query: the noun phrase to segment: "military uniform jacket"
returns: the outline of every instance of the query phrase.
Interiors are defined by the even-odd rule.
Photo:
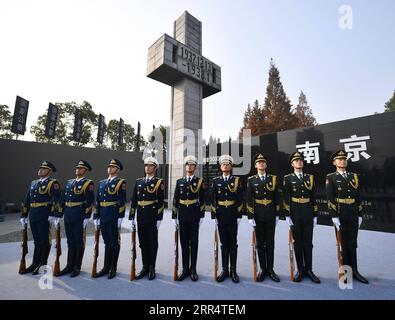
[[[108,183],[108,179],[101,180],[98,187],[96,202],[96,212],[93,218],[100,218],[104,222],[115,219],[122,218],[125,216],[126,194],[126,180],[116,177]]]
[[[316,203],[315,186],[314,176],[310,174],[303,173],[303,178],[302,180],[294,173],[284,176],[283,185],[283,202],[286,216],[290,216],[297,218],[312,218],[317,216],[318,211],[318,207]]]
[[[62,204],[61,208],[65,216],[65,222],[72,222],[78,220],[85,219],[83,218],[89,219],[91,215],[93,207],[94,199],[94,184],[92,180],[86,179],[85,177],[78,181],[75,179],[68,180],[66,186],[64,195],[62,198]]]
[[[238,177],[233,176],[229,176],[228,180],[226,183],[222,176],[218,176],[213,179],[212,195],[211,204],[211,215],[212,219],[218,219],[218,223],[229,224],[233,223],[237,223],[237,218],[242,218],[243,210],[243,196],[242,187]]]
[[[159,220],[163,220],[164,202],[164,180],[157,177],[152,177],[148,183],[146,183],[146,177],[137,179],[134,188],[131,201],[131,208],[129,218],[130,220],[134,219],[136,213],[137,211],[137,219],[138,223],[146,224],[155,223]]]
[[[49,216],[53,216],[60,217],[60,188],[59,184],[57,180],[52,178],[48,178],[42,181],[38,180],[32,181],[30,186],[24,199],[22,205],[22,217],[26,217],[30,214],[30,220],[34,222],[46,219],[47,220]]]
[[[173,201],[172,219],[178,218],[180,222],[187,221],[191,222],[198,221],[205,216],[205,192],[204,188],[203,179],[197,177],[195,175],[189,183],[186,176],[182,178],[177,180],[175,190]]]
[[[358,216],[362,217],[362,206],[360,198],[360,187],[358,175],[350,172],[347,173],[348,177],[344,178],[338,171],[328,174],[326,178],[326,193],[329,211],[332,217],[339,217],[344,220],[353,220],[358,218]]]
[[[264,181],[261,180],[258,174],[249,177],[247,183],[247,205],[248,219],[253,219],[261,221],[266,221],[271,220],[277,216],[280,210],[280,197],[277,178],[275,175],[266,174]]]

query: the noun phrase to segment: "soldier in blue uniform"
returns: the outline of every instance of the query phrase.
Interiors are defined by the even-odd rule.
[[[358,229],[362,221],[362,211],[363,209],[360,196],[360,184],[358,175],[355,173],[347,172],[347,153],[343,150],[338,150],[331,155],[331,160],[336,169],[336,171],[327,175],[326,180],[326,192],[329,211],[332,217],[332,221],[335,227],[341,231],[341,237],[342,257],[343,265],[347,265],[352,267],[353,277],[357,280],[368,285],[368,280],[359,273],[357,265],[357,243]]]
[[[317,221],[317,216],[318,208],[316,202],[314,176],[303,172],[304,162],[303,155],[298,151],[292,153],[289,159],[291,165],[294,169],[294,173],[284,176],[283,186],[284,200],[284,205],[286,216],[286,220],[293,233],[295,254],[298,270],[294,278],[293,282],[300,282],[305,274],[315,283],[320,283],[320,279],[312,272],[313,228]]]
[[[137,179],[134,188],[131,201],[131,208],[129,218],[134,229],[135,225],[135,215],[137,210],[137,225],[139,244],[141,251],[143,267],[141,271],[136,275],[136,279],[140,279],[148,275],[148,280],[152,280],[156,277],[155,269],[158,246],[158,229],[163,218],[164,202],[164,180],[155,176],[155,172],[159,164],[157,160],[153,157],[148,157],[144,159],[145,171],[146,177]]]
[[[238,284],[239,278],[236,270],[237,258],[237,231],[238,225],[241,220],[243,212],[243,198],[242,187],[238,177],[231,175],[231,171],[233,163],[233,158],[228,155],[222,155],[219,159],[220,168],[223,175],[213,178],[211,209],[211,218],[218,227],[221,245],[222,265],[222,273],[217,277],[216,282],[223,282],[229,275],[229,258],[230,260],[230,275],[233,282]]]
[[[182,253],[182,260],[183,268],[182,272],[176,280],[180,281],[184,280],[187,276],[191,276],[192,281],[197,281],[198,277],[196,269],[198,250],[199,227],[204,218],[205,212],[205,206],[204,199],[205,193],[203,179],[198,177],[194,176],[197,164],[197,159],[193,156],[187,156],[184,161],[186,172],[186,176],[177,180],[174,195],[172,216],[173,222],[176,228],[180,227],[180,238]]]
[[[249,223],[256,231],[257,245],[259,262],[261,269],[257,277],[258,282],[262,282],[267,274],[274,282],[280,282],[280,279],[273,269],[274,263],[274,250],[275,230],[280,209],[280,196],[277,176],[266,173],[268,159],[262,152],[254,156],[254,165],[257,170],[257,174],[248,178],[247,187],[247,208]]]
[[[123,165],[118,159],[112,159],[108,165],[108,178],[100,181],[97,193],[96,202],[96,212],[94,215],[94,221],[95,227],[101,226],[100,227],[105,246],[104,265],[103,269],[93,276],[96,278],[107,275],[109,280],[116,277],[117,265],[120,249],[120,230],[123,219],[125,215],[126,195],[126,181],[117,176],[119,171],[123,170]]]
[[[93,206],[94,196],[94,186],[93,181],[85,177],[86,172],[93,170],[87,161],[81,160],[76,163],[75,170],[76,178],[69,180],[66,185],[65,192],[62,202],[62,209],[64,213],[64,220],[68,249],[67,264],[65,268],[54,276],[60,276],[71,273],[71,277],[75,277],[80,273],[83,256],[85,248],[86,226],[87,222],[91,215]]]
[[[39,179],[32,181],[22,204],[22,213],[20,221],[23,226],[27,223],[27,218],[29,215],[29,221],[34,241],[34,247],[33,262],[22,274],[29,273],[38,274],[41,266],[47,265],[47,262],[51,246],[51,225],[54,221],[55,217],[59,217],[60,199],[60,187],[57,180],[50,177],[53,172],[57,172],[55,167],[50,161],[43,161],[39,168],[38,173]]]

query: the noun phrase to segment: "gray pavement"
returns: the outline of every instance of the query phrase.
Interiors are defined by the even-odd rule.
[[[166,210],[159,232],[159,249],[157,263],[157,278],[152,281],[146,279],[129,282],[130,264],[130,233],[123,233],[121,237],[122,242],[117,277],[111,281],[106,278],[92,279],[90,274],[93,257],[93,237],[88,236],[82,272],[78,278],[62,277],[53,279],[53,289],[39,289],[39,276],[26,275],[22,276],[17,274],[21,251],[19,242],[0,243],[0,299],[145,299],[160,300],[173,299],[177,300],[188,299],[198,300],[213,299],[251,299],[258,300],[281,299],[324,299],[337,300],[360,299],[395,299],[395,234],[367,231],[361,230],[359,236],[359,271],[371,281],[367,286],[354,281],[352,290],[342,290],[338,287],[336,245],[333,227],[316,226],[314,237],[314,271],[323,281],[318,286],[305,278],[302,283],[292,283],[289,279],[288,228],[284,220],[278,223],[276,233],[275,269],[281,279],[281,283],[275,283],[268,279],[261,283],[255,283],[252,279],[252,264],[251,229],[245,217],[240,224],[238,240],[239,244],[238,271],[241,280],[239,284],[235,284],[229,279],[222,283],[216,283],[213,279],[213,226],[206,212],[206,218],[201,227],[198,266],[199,282],[193,282],[189,279],[176,283],[172,279],[174,242],[174,230],[170,217],[170,211]],[[65,265],[67,256],[66,239],[62,238],[63,254],[61,258],[61,268]],[[29,254],[26,264],[30,264],[34,244],[29,242]],[[98,269],[102,267],[103,245],[101,241]],[[9,231],[18,232],[20,226],[10,223]],[[140,253],[138,248],[137,271],[141,268]],[[55,249],[52,248],[49,260],[53,265]],[[0,235],[8,234],[3,230],[5,226],[0,223]],[[13,222],[18,223],[17,215]],[[125,219],[124,228],[128,224]]]

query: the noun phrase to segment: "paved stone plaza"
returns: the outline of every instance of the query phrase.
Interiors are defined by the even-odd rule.
[[[289,281],[288,228],[285,221],[279,221],[276,234],[275,269],[281,278],[281,283],[275,283],[268,279],[261,283],[253,283],[252,276],[251,228],[244,216],[239,228],[239,245],[238,270],[241,282],[235,285],[229,278],[223,283],[216,283],[213,279],[213,226],[206,211],[206,218],[201,227],[198,264],[199,281],[194,283],[189,279],[175,283],[172,278],[174,243],[174,230],[170,216],[170,211],[166,210],[159,234],[159,248],[157,264],[157,278],[152,281],[144,280],[129,282],[130,262],[130,233],[123,233],[117,278],[110,280],[103,278],[93,280],[90,276],[93,254],[93,237],[89,235],[81,275],[73,279],[67,276],[54,279],[52,290],[40,290],[38,284],[38,276],[22,276],[17,274],[20,257],[20,242],[0,243],[0,272],[1,276],[0,299],[151,299],[155,300],[172,299],[230,299],[333,299],[337,300],[358,299],[395,299],[395,257],[394,252],[395,234],[367,231],[359,231],[359,269],[370,281],[369,286],[354,282],[354,290],[342,290],[338,288],[336,247],[333,227],[317,226],[314,235],[314,270],[323,282],[315,286],[308,278],[297,284]],[[16,231],[19,227],[17,218],[12,221],[0,223],[0,234],[5,235],[5,228]],[[62,248],[61,267],[65,265],[67,254],[66,239],[62,237]],[[29,241],[29,253],[27,263],[30,264],[33,246]],[[100,247],[100,255],[98,267],[101,268],[104,248]],[[53,246],[49,261],[53,264],[55,251]],[[141,266],[139,249],[138,251],[137,270]]]

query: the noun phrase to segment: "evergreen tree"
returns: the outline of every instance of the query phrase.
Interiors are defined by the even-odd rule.
[[[316,119],[313,115],[312,111],[309,106],[307,100],[306,95],[301,90],[299,97],[299,101],[297,106],[295,109],[295,116],[297,120],[297,127],[300,128],[313,126],[317,125]]]
[[[272,59],[271,58],[270,66],[268,83],[266,91],[266,95],[265,102],[263,107],[264,125],[261,129],[260,134],[276,132],[296,128],[297,122],[295,115],[292,112],[292,105],[284,90],[283,86],[280,79],[280,74]]]
[[[393,95],[388,102],[385,103],[385,112],[395,111],[395,91],[394,89]]]

